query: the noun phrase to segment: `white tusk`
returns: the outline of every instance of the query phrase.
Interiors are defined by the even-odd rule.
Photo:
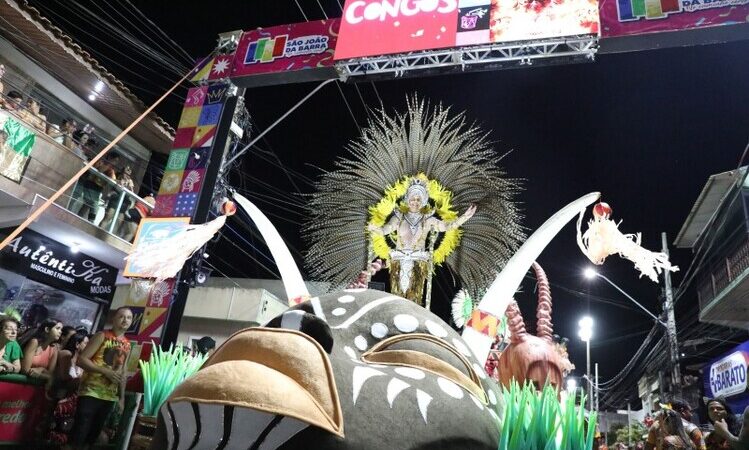
[[[557,212],[539,227],[526,241],[511,258],[505,267],[490,286],[478,305],[478,309],[497,318],[501,318],[528,270],[548,244],[574,216],[600,198],[600,193],[594,191],[572,202]],[[466,326],[463,332],[463,338],[469,345],[479,361],[485,361],[488,355],[493,338],[481,333]]]
[[[236,193],[233,195],[242,209],[248,214],[263,237],[279,270],[290,305],[293,299],[302,297],[307,298],[310,296],[297,265],[284,241],[272,223],[254,204],[244,197]]]

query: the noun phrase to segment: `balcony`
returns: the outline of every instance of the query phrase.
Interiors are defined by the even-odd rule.
[[[718,257],[702,277],[697,285],[698,298],[700,309],[700,321],[735,327],[744,328],[749,321],[749,241],[745,227],[740,227],[725,241],[727,250]]]
[[[43,228],[49,237],[64,243],[87,241],[85,248],[101,246],[102,241],[119,254],[127,253],[137,225],[137,209],[148,213],[152,207],[133,192],[120,186],[109,177],[92,168],[79,182],[69,189],[33,224],[31,228]],[[36,132],[32,149],[24,164],[23,170],[6,176],[0,176],[0,228],[14,227],[20,224],[31,212],[59,189],[85,165],[84,161],[72,151],[41,132]],[[9,151],[6,146],[5,152],[0,152],[0,173],[8,167]],[[6,111],[0,111],[0,124],[9,116]]]

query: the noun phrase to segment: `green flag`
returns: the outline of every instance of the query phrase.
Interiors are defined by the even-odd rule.
[[[16,120],[10,117],[8,117],[3,127],[4,131],[8,134],[6,145],[11,148],[17,153],[25,157],[30,156],[33,146],[35,142],[36,134],[28,128]]]

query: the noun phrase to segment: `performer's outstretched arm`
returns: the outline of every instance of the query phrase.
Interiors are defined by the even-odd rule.
[[[444,232],[448,230],[458,228],[470,219],[475,214],[477,207],[472,204],[466,211],[463,215],[459,217],[455,220],[450,222],[446,222],[442,220],[438,219],[434,217],[430,218],[431,223],[432,222],[435,229],[440,232]]]

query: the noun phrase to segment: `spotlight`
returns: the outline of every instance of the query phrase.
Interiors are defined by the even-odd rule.
[[[105,86],[103,82],[104,81],[98,80],[94,88],[95,92],[99,93],[103,90]]]
[[[589,267],[585,269],[583,275],[584,273],[585,278],[590,279],[594,279],[597,274],[597,273],[593,268]]]
[[[73,243],[69,248],[72,253],[78,253],[80,250],[80,244],[76,243]]]
[[[208,274],[206,272],[200,271],[195,276],[195,280],[198,285],[202,285],[206,282],[208,278]]]
[[[96,99],[96,94],[93,92],[91,92],[88,96],[88,100],[91,101],[95,101]]]

